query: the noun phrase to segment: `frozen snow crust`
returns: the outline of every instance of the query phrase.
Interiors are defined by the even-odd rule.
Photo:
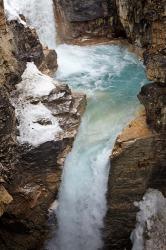
[[[41,73],[37,68],[34,63],[27,63],[27,67],[22,76],[22,81],[16,85],[16,90],[13,96],[18,96],[12,99],[12,101],[16,110],[16,116],[19,122],[18,128],[19,132],[18,141],[21,143],[28,143],[34,146],[40,145],[42,143],[49,141],[54,140],[56,134],[62,130],[59,125],[58,120],[54,117],[49,109],[42,103],[42,99],[50,94],[56,86],[56,82],[52,78]]]
[[[145,242],[145,237],[144,239],[145,231],[147,235],[153,227],[156,220],[162,220],[162,218],[166,218],[166,199],[162,194],[160,191],[153,189],[148,189],[141,202],[135,202],[135,206],[137,206],[140,210],[137,214],[137,222],[135,230],[133,231],[131,235],[131,239],[133,243],[133,247],[132,250],[144,250]]]

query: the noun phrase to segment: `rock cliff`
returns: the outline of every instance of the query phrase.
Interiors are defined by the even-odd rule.
[[[107,197],[108,203],[108,211],[105,220],[105,229],[104,233],[105,245],[105,249],[131,249],[130,234],[133,229],[135,224],[136,214],[137,210],[134,205],[134,201],[140,201],[148,187],[159,189],[166,196],[166,184],[165,180],[166,174],[165,166],[166,158],[166,129],[165,125],[166,121],[166,63],[165,48],[166,36],[165,13],[165,1],[130,1],[116,0],[117,10],[122,25],[130,42],[145,49],[144,56],[144,63],[146,67],[148,78],[154,82],[144,86],[138,96],[140,102],[145,106],[146,116],[138,118],[127,127],[117,139],[111,157],[111,169],[110,173]],[[165,247],[163,244],[164,240],[161,240],[160,247]],[[151,249],[147,243],[146,249]],[[159,240],[156,235],[155,243]],[[153,232],[150,237],[154,237]]]
[[[165,196],[166,194],[166,188],[165,175],[166,177],[165,166],[166,142],[165,135],[151,130],[147,124],[145,115],[141,115],[130,123],[118,137],[113,150],[111,158],[111,168],[108,187],[107,202],[108,200],[108,210],[105,222],[106,226],[104,234],[106,240],[105,249],[124,249],[124,247],[131,250],[130,234],[134,227],[136,220],[136,213],[137,209],[134,205],[134,201],[138,201],[141,200],[143,195],[149,187],[158,189],[162,191]]]
[[[107,38],[122,36],[125,36],[124,30],[117,16],[117,11],[115,1],[101,0],[95,0],[83,1],[73,0],[75,1],[69,0],[70,1],[65,0],[61,1],[57,0],[54,0],[55,8],[56,19],[58,34],[60,41],[71,42],[73,39],[92,38],[108,37]]]
[[[85,95],[77,93],[72,93],[67,85],[55,83],[51,78],[41,73],[38,69],[50,76],[55,72],[57,66],[57,60],[56,52],[42,47],[35,30],[28,27],[17,21],[6,22],[3,7],[3,1],[0,2],[0,142],[0,228],[0,249],[5,250],[14,249],[12,250],[38,249],[47,232],[46,224],[47,220],[48,208],[55,199],[57,194],[60,182],[63,163],[67,154],[71,149],[80,121],[86,105]],[[29,119],[29,113],[34,112],[37,105],[41,106],[47,117],[52,117],[52,121],[45,117],[40,118],[32,116],[32,120],[27,120],[33,124],[31,131],[36,126],[40,127],[41,131],[48,131],[54,121],[59,124],[59,132],[51,135],[53,138],[41,142],[35,145],[30,143],[19,140],[21,133],[26,131],[21,131],[21,123],[20,118],[23,114],[23,120]],[[34,84],[42,84],[42,76],[45,81],[50,81],[53,86],[48,93],[38,96],[25,94],[31,81],[39,76],[39,81]],[[37,73],[26,80],[23,73],[27,70],[27,62],[33,65]],[[20,93],[19,89],[20,83],[23,88]],[[24,112],[28,106],[32,108]]]

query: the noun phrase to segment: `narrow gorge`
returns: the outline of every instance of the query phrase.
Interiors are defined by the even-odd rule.
[[[80,0],[24,0],[0,0],[0,136],[1,140],[0,151],[0,250],[7,250],[162,250],[166,249],[166,127],[166,55],[165,51],[166,33],[166,2],[153,0],[140,1],[120,0]]]

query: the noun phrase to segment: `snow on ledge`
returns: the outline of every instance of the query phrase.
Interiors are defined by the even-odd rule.
[[[27,63],[27,67],[22,76],[22,81],[16,85],[15,95],[18,95],[12,99],[13,104],[15,108],[16,116],[19,122],[19,127],[18,125],[19,133],[18,140],[21,144],[25,143],[29,143],[30,145],[37,146],[45,142],[50,141],[55,139],[55,135],[61,131],[62,131],[56,118],[52,114],[50,110],[40,101],[37,104],[33,104],[32,100],[36,98],[36,97],[41,98],[44,96],[48,96],[55,87],[54,80],[50,77],[43,74],[38,70],[34,63]]]
[[[160,191],[153,189],[148,189],[144,196],[143,197],[142,201],[133,203],[136,204],[134,205],[140,208],[140,210],[137,214],[136,218],[137,222],[136,226],[131,235],[131,239],[133,243],[133,245],[132,250],[144,250],[144,236],[145,230],[146,230],[150,231],[154,223],[154,219],[160,217],[166,217],[166,199],[162,194]]]
[[[27,98],[33,97],[34,98],[38,98],[49,95],[51,91],[55,88],[55,80],[52,78],[42,73],[37,69],[36,65],[32,62],[33,63],[27,63],[27,66],[22,76],[22,83],[21,81],[18,85],[17,83],[17,89],[21,94],[22,97]]]

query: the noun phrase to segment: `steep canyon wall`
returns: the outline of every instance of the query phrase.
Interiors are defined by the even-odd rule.
[[[16,118],[16,112],[11,102],[12,97],[19,101],[16,89],[17,84],[22,81],[22,75],[26,67],[27,62],[34,62],[41,71],[49,75],[53,74],[57,67],[57,59],[56,52],[47,48],[43,48],[35,30],[15,20],[7,23],[4,13],[3,1],[0,1],[0,143],[0,242],[0,249],[5,250],[13,249],[14,250],[38,249],[45,238],[47,231],[46,225],[47,221],[48,209],[56,197],[61,179],[62,168],[64,160],[67,154],[71,149],[86,103],[85,95],[77,93],[72,93],[67,85],[56,83],[52,92],[39,99],[31,98],[31,105],[37,105],[38,103],[49,110],[56,118],[61,128],[61,133],[55,136],[54,140],[45,142],[35,146],[25,143],[19,143],[16,137],[20,135],[18,129],[19,122]],[[45,126],[49,125],[49,121],[45,120],[37,121],[40,126]],[[29,82],[33,79],[29,75]],[[45,76],[40,73],[39,77]],[[52,78],[43,78],[47,80]]]
[[[56,19],[58,34],[60,41],[71,42],[75,39],[88,38],[101,38],[105,37],[108,38],[120,36],[125,36],[124,30],[122,26],[117,17],[117,11],[116,6],[114,1],[102,0],[79,1],[77,0],[72,1],[72,0],[67,1],[65,0],[61,1],[57,0],[54,0],[55,8]]]
[[[145,106],[146,116],[142,115],[130,124],[117,139],[111,158],[111,168],[109,181],[107,198],[108,202],[108,211],[106,217],[106,226],[104,234],[105,242],[105,249],[116,249],[131,248],[131,244],[129,238],[135,224],[135,219],[136,209],[134,206],[134,200],[140,200],[148,187],[159,189],[166,196],[166,117],[166,56],[165,52],[166,36],[166,24],[165,1],[116,1],[119,17],[128,37],[129,41],[137,46],[145,48],[144,57],[144,63],[146,67],[147,77],[154,82],[144,86],[138,96],[140,102]]]

